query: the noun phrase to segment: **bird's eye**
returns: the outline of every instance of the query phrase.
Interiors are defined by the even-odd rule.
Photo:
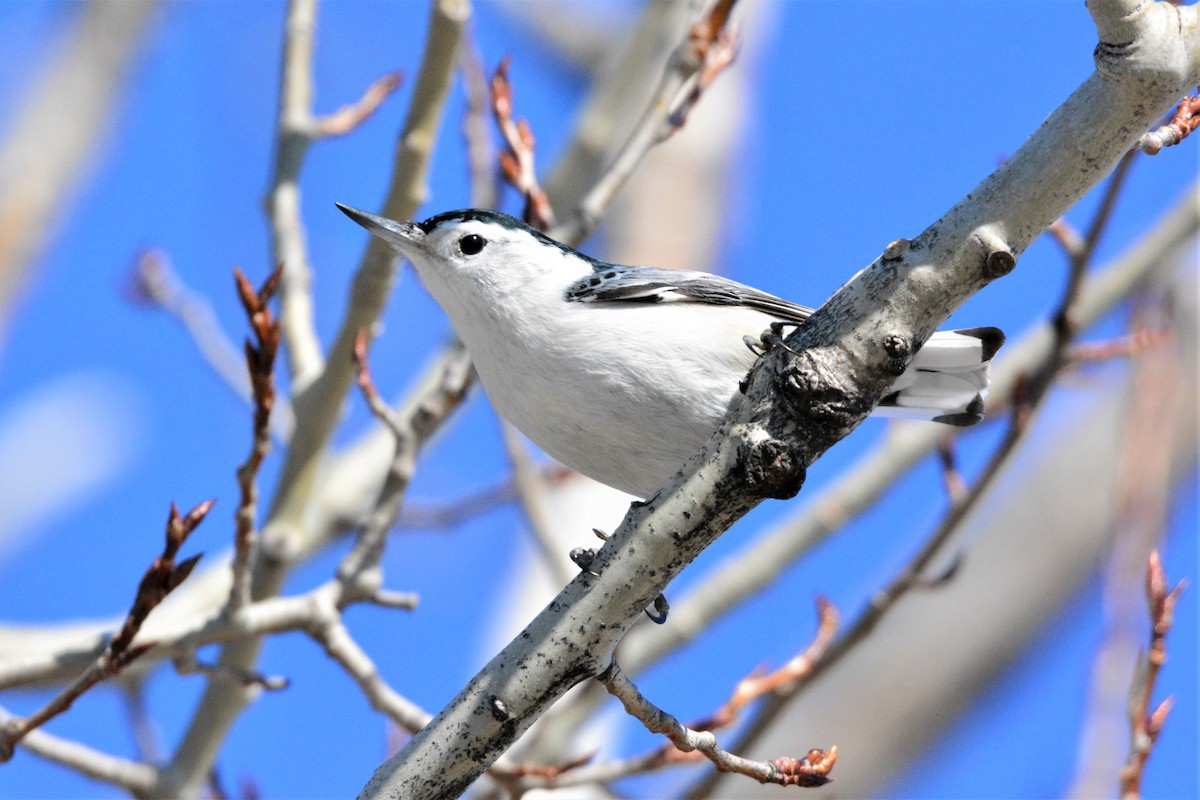
[[[474,234],[468,234],[459,240],[458,245],[461,252],[465,255],[470,256],[478,254],[483,249],[486,244],[486,240],[481,236]]]

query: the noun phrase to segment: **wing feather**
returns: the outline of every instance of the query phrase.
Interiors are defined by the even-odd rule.
[[[671,269],[601,265],[593,274],[575,282],[566,290],[566,301],[571,302],[637,302],[646,303],[669,302],[687,302],[752,308],[782,321],[803,322],[813,313],[813,309],[790,302],[729,279],[707,273]]]

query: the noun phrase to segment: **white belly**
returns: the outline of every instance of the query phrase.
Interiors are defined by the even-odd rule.
[[[498,412],[555,459],[591,478],[640,497],[649,497],[702,446],[718,425],[755,357],[741,341],[745,333],[757,337],[771,320],[757,311],[673,304],[619,305],[564,304],[564,313],[553,322],[554,329],[521,330],[501,325],[485,332],[460,329],[489,398]]]

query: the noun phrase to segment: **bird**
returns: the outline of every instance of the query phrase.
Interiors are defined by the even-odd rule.
[[[486,394],[497,412],[549,455],[574,471],[641,499],[652,497],[716,431],[758,355],[745,345],[774,323],[803,324],[813,310],[721,276],[697,271],[619,265],[590,257],[502,212],[475,208],[443,212],[420,222],[396,221],[339,203],[337,208],[411,262],[425,287],[447,315],[471,357]],[[873,413],[907,416],[961,426],[982,420],[990,360],[1004,342],[1004,334],[994,327],[936,332],[915,355]]]

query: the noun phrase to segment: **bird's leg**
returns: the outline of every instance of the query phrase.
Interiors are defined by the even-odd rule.
[[[801,323],[789,321],[774,321],[769,324],[769,329],[763,332],[758,339],[748,335],[743,337],[743,341],[750,350],[760,357],[765,355],[776,346],[781,347],[794,355],[800,355],[786,345],[782,333],[785,327],[799,327]]]
[[[664,624],[667,620],[669,609],[669,604],[664,594],[660,594],[654,599],[653,608],[655,613],[651,613],[649,608],[645,609],[645,613],[650,620],[656,624]]]

